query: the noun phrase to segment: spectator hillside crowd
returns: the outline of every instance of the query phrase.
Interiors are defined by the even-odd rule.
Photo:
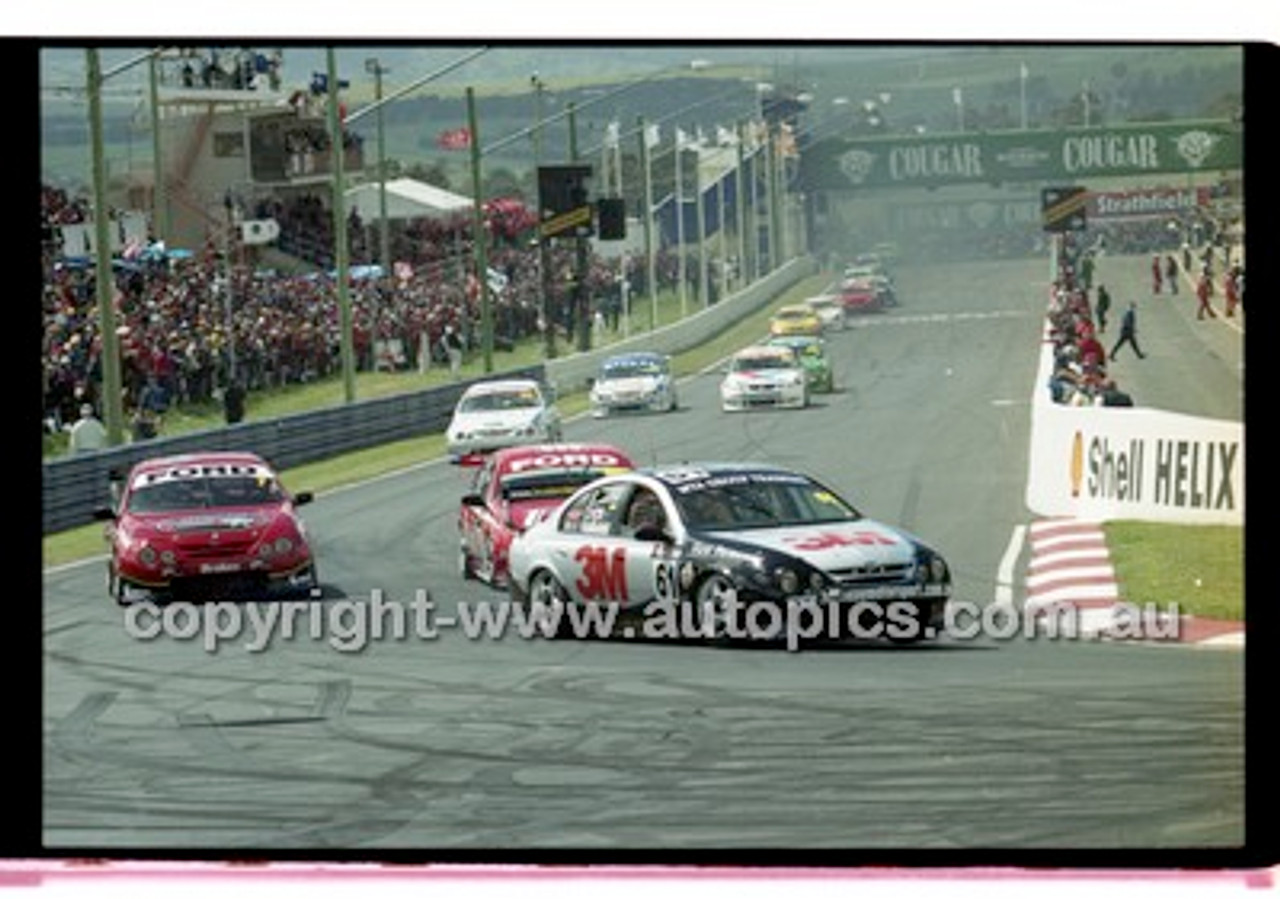
[[[285,275],[255,267],[253,247],[236,246],[226,260],[212,235],[201,249],[183,257],[161,253],[114,260],[115,312],[121,350],[123,398],[127,416],[146,406],[158,415],[171,405],[217,400],[234,373],[247,392],[320,378],[339,371],[341,336],[336,286],[329,274]],[[382,364],[376,350],[380,341],[396,341],[401,349],[395,368],[415,368],[447,358],[440,340],[450,325],[470,350],[480,345],[481,292],[473,272],[470,213],[443,219],[417,219],[395,225],[392,236],[395,275],[391,278],[360,277],[349,282],[357,370],[370,371]],[[48,431],[62,430],[76,420],[83,403],[101,411],[101,350],[94,267],[88,260],[62,260],[46,240],[43,301],[44,422]],[[516,341],[542,333],[542,277],[532,215],[517,201],[498,201],[490,205],[488,262],[502,284],[491,292],[496,349],[510,349]],[[281,225],[281,246],[325,263],[332,257],[331,217],[318,197],[259,203],[253,214],[276,217]],[[573,333],[573,249],[556,244],[550,252],[549,307],[556,332],[566,339]],[[591,254],[586,287],[593,309],[604,311],[616,326],[620,291],[617,262]],[[44,186],[42,208],[46,237],[60,225],[84,220],[89,203],[53,186]],[[377,248],[376,229],[363,227],[356,214],[350,230],[353,268]],[[678,268],[674,255],[663,250],[658,257],[658,289],[672,289]],[[643,266],[633,266],[628,273],[632,295],[645,290]]]

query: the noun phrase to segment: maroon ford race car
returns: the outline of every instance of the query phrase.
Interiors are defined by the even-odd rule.
[[[459,568],[463,578],[475,578],[496,587],[506,586],[508,550],[513,538],[556,507],[579,488],[602,476],[631,470],[634,466],[628,455],[614,445],[593,443],[555,443],[500,449],[482,458],[464,457],[464,464],[479,464],[470,492],[462,497],[459,513]]]
[[[94,516],[107,522],[105,533],[110,549],[107,570],[108,593],[121,605],[155,597],[202,599],[260,598],[276,593],[307,593],[318,587],[316,564],[304,526],[294,508],[312,500],[310,492],[291,494],[283,488],[271,467],[259,456],[245,452],[215,452],[154,458],[137,463],[122,482],[115,483],[115,507],[98,510]]]

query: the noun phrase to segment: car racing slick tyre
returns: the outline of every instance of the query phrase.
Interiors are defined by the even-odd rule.
[[[737,597],[737,591],[729,577],[719,573],[711,573],[703,578],[698,584],[693,596],[694,608],[694,619],[697,624],[698,636],[718,645],[729,643],[729,624],[727,603]]]
[[[933,608],[932,602],[916,603],[911,619],[911,625],[904,634],[896,624],[886,625],[885,636],[892,643],[900,645],[907,645],[921,642],[933,636],[929,629]]]
[[[463,580],[472,580],[476,578],[473,561],[467,552],[465,545],[460,542],[458,556],[458,573]]]
[[[540,568],[531,575],[527,593],[522,596],[522,604],[532,620],[543,619],[539,624],[539,633],[548,638],[562,637],[568,635],[570,629],[566,609],[570,600],[566,591],[552,572],[544,568]],[[513,596],[517,593],[513,587]]]
[[[121,580],[115,573],[110,565],[107,565],[106,584],[107,593],[118,606],[127,606],[131,604],[130,600],[126,599],[123,584]]]
[[[310,598],[319,598],[322,594],[322,589],[320,580],[318,574],[318,566],[313,562],[305,573],[305,577],[301,579],[296,591],[299,596]]]

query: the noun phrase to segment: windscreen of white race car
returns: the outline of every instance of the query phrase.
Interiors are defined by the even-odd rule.
[[[803,476],[778,473],[741,473],[719,475],[673,487],[671,493],[686,528],[697,530],[733,530],[858,521],[862,516],[846,502],[823,486]]]
[[[735,372],[770,370],[786,370],[795,368],[795,362],[793,358],[784,354],[763,354],[738,357],[732,361],[730,371]]]
[[[506,392],[495,391],[475,394],[464,397],[457,410],[464,413],[498,411],[516,409],[537,408],[543,405],[542,398],[536,390],[530,388]]]
[[[598,380],[622,379],[649,376],[656,376],[664,374],[666,370],[665,366],[657,360],[645,359],[620,359],[610,361],[601,368]]]

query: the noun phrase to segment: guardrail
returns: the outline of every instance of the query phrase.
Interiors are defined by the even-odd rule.
[[[110,503],[109,476],[113,470],[125,469],[147,457],[197,451],[242,450],[256,452],[281,470],[382,444],[444,431],[461,392],[474,381],[493,379],[491,375],[411,393],[359,401],[350,404],[133,443],[85,454],[61,457],[43,463],[42,504],[43,531],[45,535],[92,522],[94,509]],[[544,368],[540,365],[505,371],[503,376],[545,378]]]
[[[129,444],[83,455],[61,457],[43,463],[42,504],[43,534],[49,534],[93,522],[93,510],[110,503],[109,474],[114,470],[126,469],[146,457],[198,451],[249,450],[269,459],[276,468],[284,469],[391,442],[444,431],[461,392],[472,382],[494,378],[494,374],[418,392],[373,399],[261,421],[254,421]],[[535,366],[503,372],[503,376],[530,376],[552,383],[562,394],[585,388],[605,357],[640,347],[674,355],[701,344],[762,307],[789,287],[819,270],[815,259],[803,257],[792,260],[743,290],[676,323],[591,352],[576,354]]]

